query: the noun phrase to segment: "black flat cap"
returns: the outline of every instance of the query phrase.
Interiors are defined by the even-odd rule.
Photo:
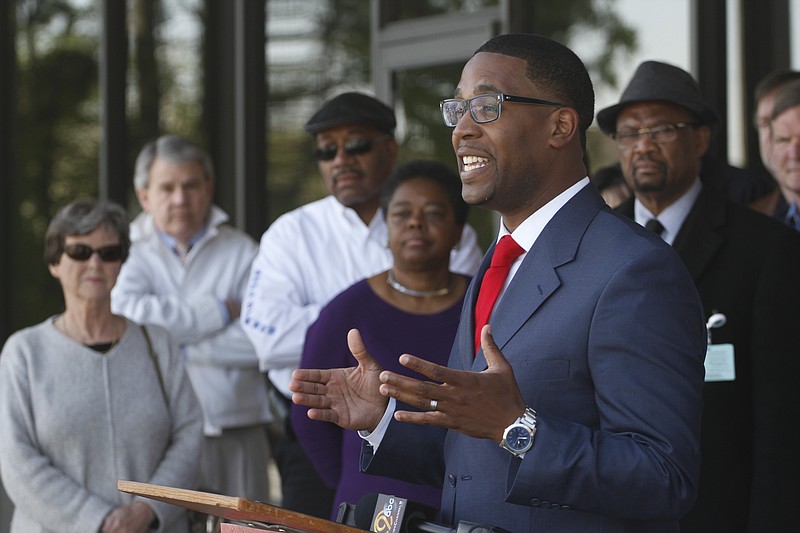
[[[677,104],[685,108],[694,114],[702,124],[713,125],[719,122],[719,118],[716,112],[706,101],[703,97],[698,84],[689,73],[675,66],[655,61],[647,61],[640,64],[630,82],[622,94],[618,104],[600,110],[597,114],[597,122],[602,131],[608,134],[615,132],[617,117],[621,110],[628,104],[644,101],[664,101]]]
[[[393,110],[388,106],[374,97],[366,94],[354,92],[347,92],[339,95],[325,102],[321,107],[305,124],[305,130],[312,136],[321,131],[340,126],[351,124],[369,124],[387,133],[393,134],[396,124],[396,120]]]

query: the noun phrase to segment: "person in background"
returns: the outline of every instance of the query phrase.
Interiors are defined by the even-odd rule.
[[[754,91],[755,110],[753,119],[758,135],[761,161],[767,170],[772,174],[771,155],[772,147],[770,131],[770,124],[774,108],[775,98],[778,91],[783,85],[793,81],[800,81],[800,71],[782,69],[770,73],[760,80]]]
[[[348,91],[326,101],[304,126],[314,143],[314,154],[329,196],[296,209],[279,217],[263,234],[257,256],[254,260],[243,305],[241,320],[245,331],[256,348],[261,366],[274,388],[274,396],[288,411],[290,405],[288,384],[293,370],[299,366],[308,327],[316,320],[321,309],[337,294],[359,280],[387,270],[392,265],[392,256],[387,244],[387,225],[379,206],[380,191],[396,163],[399,148],[394,136],[396,121],[393,110],[372,96]],[[334,494],[320,478],[298,441],[287,416],[285,432],[274,437],[274,456],[281,475],[284,507],[319,517],[329,517]],[[465,225],[461,240],[451,253],[451,267],[454,272],[472,275],[481,257],[474,229]]]
[[[616,140],[621,166],[635,197],[620,206],[617,211],[660,234],[684,260],[700,295],[709,327],[703,406],[701,467],[698,499],[681,524],[682,533],[789,531],[797,527],[794,504],[800,497],[800,464],[795,457],[800,444],[800,428],[786,421],[800,419],[800,394],[795,382],[800,366],[795,339],[788,333],[796,324],[796,306],[800,298],[800,236],[775,221],[727,199],[724,194],[699,179],[702,155],[707,151],[715,115],[691,75],[676,66],[650,61],[640,64],[617,104],[601,110],[596,116],[600,128]]]
[[[594,116],[594,91],[586,68],[574,52],[558,42],[533,34],[504,34],[486,41],[465,64],[453,98],[441,102],[442,118],[451,131],[465,202],[498,211],[502,217],[497,242],[488,252],[467,291],[459,326],[447,368],[406,353],[400,356],[401,365],[423,376],[419,379],[380,369],[356,328],[348,333],[349,346],[359,366],[336,369],[298,369],[290,386],[295,404],[309,406],[308,417],[363,432],[361,465],[365,472],[442,486],[441,520],[451,528],[466,521],[515,531],[582,532],[673,532],[694,501],[698,481],[705,337],[699,298],[679,257],[659,238],[611,211],[588,179],[584,158],[586,132]]]
[[[199,405],[186,376],[177,348],[162,328],[140,326],[111,312],[110,294],[129,249],[127,218],[123,209],[115,204],[91,201],[76,201],[60,209],[47,227],[44,258],[63,291],[65,312],[11,335],[0,354],[0,468],[4,485],[15,507],[10,529],[14,533],[80,531],[105,533],[154,531],[188,533],[186,512],[179,507],[118,492],[117,481],[123,479],[195,490],[202,435]]]
[[[769,128],[771,170],[778,184],[774,193],[753,203],[751,207],[784,223],[795,230],[800,231],[800,79],[781,85],[774,95],[774,103]]]
[[[112,310],[133,320],[164,327],[181,346],[188,374],[201,405],[204,434],[203,459],[196,464],[201,472],[201,489],[265,502],[269,498],[267,468],[269,453],[265,426],[272,418],[265,382],[259,370],[255,351],[238,320],[250,264],[257,250],[256,241],[228,224],[228,216],[212,203],[214,176],[212,164],[206,152],[190,140],[169,134],[145,144],[136,160],[134,187],[143,211],[131,223],[132,247],[130,257],[121,270],[119,281],[112,292]]]
[[[450,250],[458,243],[467,218],[468,208],[461,197],[461,187],[458,175],[444,164],[432,161],[417,160],[398,166],[390,177],[381,194],[381,211],[387,222],[389,245],[394,260],[390,269],[358,282],[337,296],[321,310],[317,321],[308,329],[300,368],[334,368],[352,365],[354,361],[347,345],[347,332],[355,326],[364,332],[364,341],[378,362],[385,368],[404,374],[409,374],[396,360],[400,352],[410,351],[439,364],[445,364],[456,332],[464,296],[470,278],[449,271]],[[357,503],[363,495],[375,492],[390,494],[438,508],[441,491],[432,487],[407,483],[361,473],[358,464],[362,439],[355,432],[343,430],[335,425],[309,420],[306,407],[292,406],[292,423],[299,440],[325,482],[336,489],[332,518],[336,519],[339,502]]]
[[[631,192],[625,180],[618,162],[601,167],[590,176],[592,182],[597,188],[606,203],[609,207],[614,208],[621,204],[631,196]]]

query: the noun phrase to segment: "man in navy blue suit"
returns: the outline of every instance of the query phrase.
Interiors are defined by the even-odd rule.
[[[561,44],[534,34],[505,34],[487,41],[466,64],[454,97],[441,103],[444,121],[450,128],[466,201],[501,213],[499,239],[510,235],[519,249],[486,325],[476,322],[475,307],[496,247],[490,248],[466,296],[460,325],[447,368],[404,353],[400,362],[425,377],[419,380],[380,370],[355,329],[348,338],[357,366],[348,369],[295,371],[291,385],[294,402],[311,407],[309,416],[363,432],[362,469],[443,488],[441,520],[453,525],[463,521],[499,526],[511,531],[584,532],[673,532],[695,499],[699,466],[705,331],[698,295],[677,254],[653,234],[611,212],[588,179],[583,160],[586,130],[593,120],[594,96],[588,73],[577,55]]]

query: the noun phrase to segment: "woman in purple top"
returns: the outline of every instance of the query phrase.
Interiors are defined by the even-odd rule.
[[[412,353],[446,366],[455,335],[469,278],[449,272],[450,251],[458,242],[467,217],[468,207],[461,198],[461,184],[458,175],[445,165],[431,161],[413,161],[396,168],[381,193],[381,207],[388,225],[388,243],[393,255],[392,269],[358,282],[341,293],[322,309],[317,320],[308,330],[301,363],[302,368],[340,368],[356,364],[347,346],[346,336],[350,329],[358,328],[368,350],[386,370],[407,375],[411,372],[397,362],[402,353]],[[332,518],[336,518],[339,502],[357,503],[363,495],[376,492],[390,494],[437,508],[440,503],[440,489],[360,473],[359,459],[362,440],[356,432],[344,430],[333,424],[309,420],[306,407],[292,405],[292,423],[299,440],[325,482],[336,489]]]

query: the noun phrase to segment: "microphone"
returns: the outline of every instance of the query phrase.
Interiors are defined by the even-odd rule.
[[[425,505],[414,502],[409,502],[407,499],[385,494],[372,493],[363,496],[356,505],[353,512],[354,526],[361,529],[379,533],[510,533],[505,530],[491,526],[480,525],[467,522],[459,522],[457,529],[430,521],[436,516],[436,510]]]

